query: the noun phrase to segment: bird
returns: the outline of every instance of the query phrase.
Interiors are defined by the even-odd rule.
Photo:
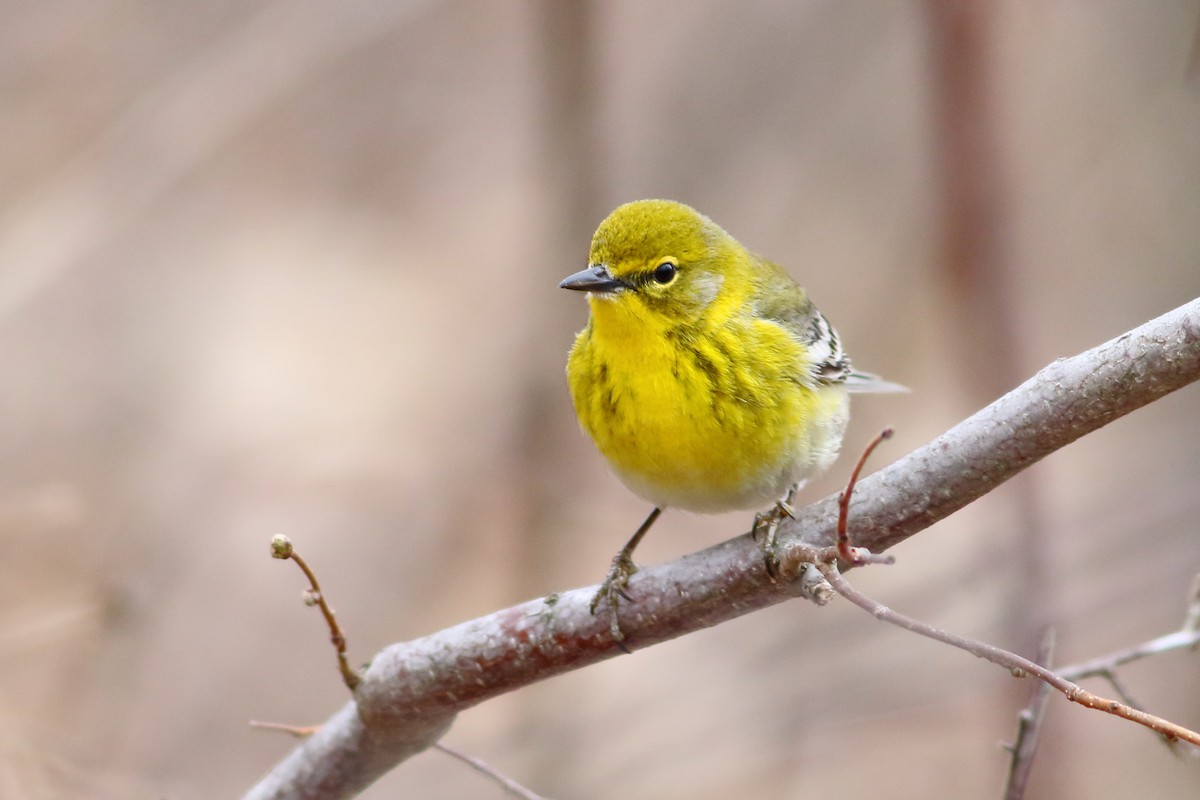
[[[636,568],[632,553],[665,508],[704,513],[771,507],[755,515],[753,532],[768,531],[763,544],[770,568],[775,530],[803,483],[828,468],[836,459],[849,418],[848,392],[905,392],[905,387],[854,369],[834,328],[784,268],[750,251],[710,219],[684,203],[653,199],[623,203],[602,220],[592,239],[586,267],[561,281],[560,288],[586,293],[590,319],[574,340],[567,362],[568,387],[579,424],[624,484],[636,495],[652,504],[654,509],[613,559],[609,573],[589,605],[592,613],[607,606],[613,639],[625,651],[617,607]]]

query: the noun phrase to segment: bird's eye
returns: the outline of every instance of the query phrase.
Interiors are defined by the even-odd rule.
[[[674,279],[677,269],[675,264],[669,261],[665,261],[657,266],[653,273],[653,277],[656,282],[660,284],[668,284]]]

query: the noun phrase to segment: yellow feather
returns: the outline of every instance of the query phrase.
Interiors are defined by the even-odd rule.
[[[782,497],[789,487],[827,468],[837,454],[849,414],[845,379],[821,380],[803,329],[818,315],[800,288],[777,266],[750,253],[716,224],[685,205],[668,201],[640,201],[617,208],[594,234],[588,270],[563,282],[569,288],[589,287],[591,318],[576,340],[568,361],[568,381],[579,422],[631,490],[658,506],[708,512],[764,506]],[[659,282],[654,270],[667,262],[676,268],[669,281]]]

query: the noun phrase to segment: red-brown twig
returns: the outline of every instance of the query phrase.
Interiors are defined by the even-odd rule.
[[[309,605],[317,605],[321,611],[329,628],[331,641],[335,648],[340,672],[345,684],[353,693],[361,681],[361,676],[348,664],[346,638],[337,622],[333,611],[327,603],[314,573],[295,550],[289,539],[280,533],[271,539],[271,553],[274,558],[294,561],[310,582],[310,587],[305,594],[305,603]]]
[[[1170,742],[1181,740],[1200,745],[1200,734],[1141,710],[1131,703],[1123,703],[1096,695],[1038,664],[1011,652],[983,642],[956,635],[894,611],[855,589],[841,574],[835,560],[825,557],[821,550],[799,547],[792,550],[791,560],[808,560],[817,554],[816,564],[832,587],[841,595],[879,619],[927,637],[950,645],[1007,668],[1015,675],[1031,674],[1065,695],[1068,700],[1139,723],[1161,734]],[[839,511],[836,552],[841,559],[851,565],[871,563],[891,563],[886,556],[877,556],[862,548],[851,546],[848,530],[848,510],[859,473],[868,456],[881,441],[891,436],[891,429],[886,429],[868,445],[857,463],[846,488],[838,497]],[[1145,645],[1117,654],[1126,661],[1144,657]],[[1116,664],[1126,662],[1105,660],[1104,667],[1094,674],[1106,674],[1112,681],[1115,677],[1113,670]],[[1200,602],[1193,596],[1192,605]],[[1185,644],[1173,643],[1176,648]]]
[[[272,557],[293,560],[309,580],[311,586],[305,593],[305,604],[316,605],[320,608],[329,628],[331,641],[335,647],[340,671],[345,685],[353,692],[362,680],[360,675],[349,665],[346,653],[346,638],[340,627],[332,610],[326,602],[314,572],[296,551],[287,536],[275,535],[271,542]],[[434,747],[463,762],[482,774],[488,776],[512,795],[528,800],[546,800],[489,765],[485,762],[441,743],[437,742]],[[281,723],[253,721],[249,722],[252,728],[286,733],[297,738],[307,738],[316,733],[321,726],[294,726]]]
[[[820,565],[825,577],[839,594],[870,613],[878,619],[955,647],[1008,669],[1015,675],[1032,674],[1063,694],[1069,700],[1089,708],[1100,710],[1145,726],[1170,739],[1177,739],[1200,745],[1200,734],[1169,721],[1119,702],[1096,695],[1053,672],[1027,659],[989,644],[959,636],[898,613],[861,593],[848,583],[838,570],[836,563]]]
[[[852,471],[846,487],[838,496],[838,504],[839,512],[837,530],[837,551],[840,558],[849,565],[860,566],[870,563],[883,564],[894,564],[894,557],[887,555],[874,555],[864,548],[851,546],[848,530],[849,505],[861,472],[868,458],[879,444],[893,436],[893,429],[885,428],[865,448]]]
[[[1200,574],[1194,580],[1189,593],[1188,605],[1182,629],[1125,649],[1057,670],[1060,676],[1073,682],[1092,676],[1103,677],[1126,704],[1134,708],[1141,708],[1117,674],[1118,667],[1144,658],[1186,648],[1193,649],[1200,645]],[[1164,741],[1173,752],[1179,753],[1178,742],[1165,736]]]
[[[868,458],[879,444],[892,437],[894,430],[886,427],[865,448],[852,470],[846,486],[837,496],[838,516],[836,526],[836,545],[829,547],[817,547],[798,542],[790,542],[778,559],[778,573],[794,585],[798,593],[820,606],[825,606],[835,592],[818,567],[839,558],[849,566],[862,566],[868,564],[890,565],[896,563],[892,555],[876,555],[866,548],[853,546],[848,533],[849,506],[860,475]]]

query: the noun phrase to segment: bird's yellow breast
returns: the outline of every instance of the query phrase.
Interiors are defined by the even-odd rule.
[[[568,378],[575,409],[582,426],[630,489],[658,506],[708,512],[764,506],[781,497],[792,484],[828,466],[836,455],[847,417],[847,399],[843,387],[810,385],[802,381],[806,356],[800,343],[774,322],[742,315],[685,324],[616,298],[592,297],[590,323],[577,337],[568,362]]]

